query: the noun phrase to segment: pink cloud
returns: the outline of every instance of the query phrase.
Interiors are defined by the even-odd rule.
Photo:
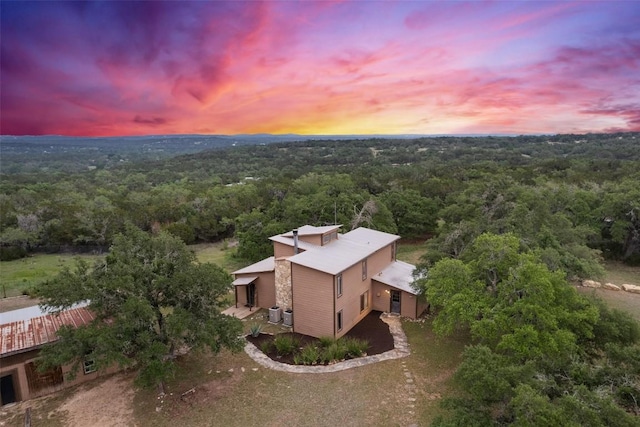
[[[610,13],[584,3],[477,2],[381,3],[377,9],[361,2],[305,3],[277,2],[246,3],[242,2],[109,2],[36,4],[35,11],[22,11],[17,3],[9,5],[18,11],[2,21],[2,133],[130,134],[188,132],[205,129],[218,133],[270,132],[339,133],[361,132],[444,133],[471,130],[489,132],[536,132],[567,129],[601,130],[621,127],[636,128],[639,82],[640,41],[632,26],[624,23],[635,16],[633,10],[617,4]],[[19,19],[25,28],[11,25]],[[614,26],[621,34],[611,36]]]

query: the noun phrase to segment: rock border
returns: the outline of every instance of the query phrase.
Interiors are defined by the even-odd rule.
[[[612,283],[605,283],[603,284],[600,282],[592,280],[584,280],[580,283],[582,287],[611,290],[618,291],[622,290],[629,293],[640,294],[640,286],[628,284],[623,284],[619,286]]]
[[[253,344],[249,342],[245,345],[244,350],[252,359],[263,367],[278,371],[294,373],[323,373],[338,372],[387,360],[397,359],[406,357],[410,355],[410,350],[406,335],[403,330],[399,316],[383,313],[380,317],[382,321],[388,324],[389,328],[394,340],[394,349],[380,354],[362,357],[348,360],[330,365],[315,366],[299,365],[292,365],[278,362],[273,360],[267,356]]]

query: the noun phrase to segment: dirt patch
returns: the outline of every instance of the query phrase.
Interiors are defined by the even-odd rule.
[[[64,412],[67,424],[76,426],[98,426],[107,427],[112,426],[135,425],[133,414],[132,402],[135,394],[131,378],[120,375],[115,375],[96,386],[82,386],[67,400],[62,404],[58,410]]]
[[[380,319],[381,312],[376,311],[372,311],[345,335],[347,337],[355,338],[367,341],[369,345],[366,351],[367,355],[371,355],[380,354],[394,349],[394,341],[387,324]],[[317,338],[297,333],[285,333],[281,335],[289,335],[298,341],[300,349],[309,344],[320,344]],[[262,349],[264,343],[273,341],[275,335],[261,334],[257,337],[247,336],[247,340],[253,344],[259,349]],[[271,345],[271,350],[265,354],[275,361],[288,364],[294,364],[293,355],[279,356]]]
[[[199,385],[180,393],[172,393],[159,398],[159,409],[164,404],[163,410],[172,418],[182,417],[188,411],[212,404],[233,390],[236,385],[241,379],[241,373],[234,373],[228,378],[212,380],[206,383]]]
[[[593,295],[605,301],[610,307],[627,312],[629,314],[637,320],[640,321],[640,294],[635,294],[623,291],[615,291],[599,288],[588,288],[580,286],[576,286],[576,288],[582,295]]]
[[[28,296],[20,296],[16,297],[12,297],[4,298],[0,299],[0,313],[29,307],[37,305],[40,303],[40,300],[36,298],[32,298]]]

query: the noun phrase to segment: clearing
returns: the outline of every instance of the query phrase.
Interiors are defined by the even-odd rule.
[[[640,321],[640,294],[636,294],[623,291],[614,291],[610,290],[589,288],[578,286],[577,288],[579,292],[585,295],[594,295],[607,302],[610,307],[624,311],[628,313],[637,320]],[[636,267],[628,266],[618,262],[610,262],[605,263],[606,273],[602,283],[609,282],[619,286],[623,284],[630,284],[640,286],[640,267]]]
[[[267,370],[254,362],[243,352],[234,354],[224,351],[216,357],[208,353],[192,353],[181,358],[175,378],[166,385],[166,395],[160,396],[155,389],[136,389],[131,372],[118,374],[59,393],[6,408],[3,417],[7,425],[22,425],[24,410],[32,406],[32,418],[44,426],[76,425],[197,426],[209,425],[240,426],[254,425],[269,426],[291,425],[300,426],[361,426],[406,426],[412,424],[427,425],[443,410],[438,406],[442,396],[450,394],[453,388],[451,377],[460,362],[460,356],[467,339],[463,337],[453,338],[439,338],[434,335],[429,320],[416,322],[404,321],[403,325],[413,352],[407,357],[329,374],[294,374]]]
[[[100,257],[96,255],[53,254],[34,254],[25,258],[11,261],[2,261],[0,265],[0,282],[2,286],[0,297],[7,297],[18,296],[27,292],[31,287],[55,276],[66,266],[72,269],[76,256],[91,263]]]

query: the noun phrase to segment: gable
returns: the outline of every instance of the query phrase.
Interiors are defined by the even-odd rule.
[[[314,248],[288,258],[293,263],[334,275],[341,272],[355,264],[360,262],[376,252],[390,245],[399,239],[399,236],[374,230],[363,228],[359,228],[348,233],[341,235],[340,238],[332,242],[328,245]]]

